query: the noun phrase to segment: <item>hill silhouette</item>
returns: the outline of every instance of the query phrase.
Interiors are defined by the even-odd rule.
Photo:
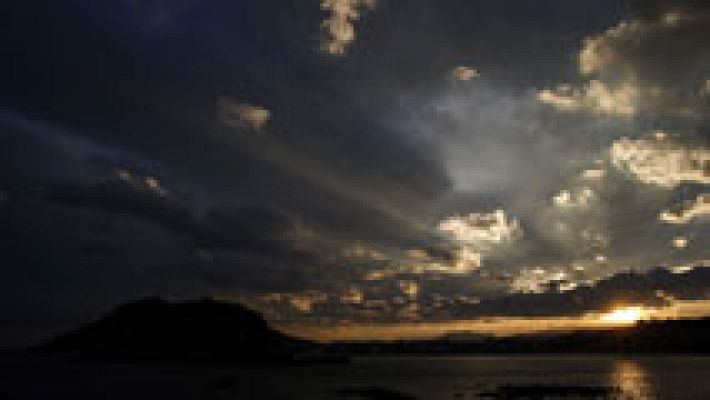
[[[48,343],[40,347],[40,351],[70,353],[86,358],[132,360],[234,362],[288,362],[293,360],[295,353],[309,347],[309,343],[288,337],[270,328],[261,315],[240,305],[215,301],[210,299],[171,303],[158,298],[150,298],[122,305],[101,319],[76,330],[57,336]]]

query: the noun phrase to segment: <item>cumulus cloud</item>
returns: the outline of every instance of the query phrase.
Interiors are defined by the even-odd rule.
[[[660,115],[670,115],[704,119],[707,115],[707,102],[701,101],[697,88],[706,80],[707,67],[710,63],[707,46],[696,39],[710,34],[710,13],[706,4],[690,0],[672,2],[639,2],[636,6],[636,16],[585,40],[578,56],[580,74],[594,78],[590,83],[597,82],[598,98],[619,99],[624,107],[613,108],[627,114],[636,114],[640,112],[648,112]],[[610,100],[609,105],[619,102]]]
[[[509,221],[504,210],[497,210],[491,213],[471,213],[467,215],[457,215],[449,217],[439,222],[438,229],[443,232],[450,234],[453,239],[457,242],[466,244],[478,249],[487,249],[494,245],[504,243],[511,240],[521,233],[521,229],[518,221],[514,219]]]
[[[483,257],[489,252],[497,247],[511,242],[523,234],[518,220],[514,219],[510,220],[502,209],[489,213],[471,213],[467,215],[453,215],[438,222],[438,230],[446,235],[456,245],[456,250],[452,253],[454,257],[453,264],[455,271],[466,272],[480,268]]]
[[[325,37],[323,40],[323,50],[332,55],[344,55],[349,45],[355,41],[356,34],[354,23],[360,19],[362,12],[375,8],[375,0],[321,0],[321,9],[327,12],[328,16],[323,20],[322,25],[325,31]]]
[[[686,224],[695,220],[704,219],[710,217],[710,194],[699,194],[696,199],[683,202],[680,206],[670,210],[665,210],[659,214],[659,220],[668,224]]]
[[[566,291],[576,289],[577,283],[571,280],[570,273],[564,269],[556,268],[548,268],[536,267],[534,268],[524,268],[517,272],[510,284],[510,288],[512,292],[529,293],[542,293],[547,291],[554,287],[558,287],[560,291]]]
[[[633,139],[623,138],[615,141],[610,148],[610,156],[612,164],[620,170],[627,172],[641,182],[665,188],[672,188],[686,182],[704,184],[710,184],[710,149],[683,144],[674,140],[670,140],[661,135],[657,135],[654,139]]]
[[[258,132],[266,125],[270,118],[271,112],[263,107],[239,102],[233,99],[225,97],[218,98],[218,105],[220,120],[224,126],[231,128],[252,130]]]

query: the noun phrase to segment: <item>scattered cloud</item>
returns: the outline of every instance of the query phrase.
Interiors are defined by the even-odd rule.
[[[628,173],[643,183],[650,184],[665,188],[673,188],[683,183],[689,183],[710,184],[710,149],[687,145],[657,135],[653,138],[637,139],[622,138],[614,142],[610,148],[611,163],[620,170]]]
[[[606,170],[604,169],[587,169],[582,172],[582,178],[588,180],[600,180],[604,178],[606,174]]]
[[[710,287],[710,270],[708,261],[696,261],[667,268],[655,268],[645,272],[621,271],[596,281],[580,281],[573,273],[561,269],[537,267],[523,269],[510,280],[510,292],[481,298],[450,291],[435,290],[436,282],[399,279],[393,282],[377,280],[377,286],[349,287],[333,294],[321,291],[307,291],[292,293],[276,293],[256,295],[250,299],[277,322],[284,323],[315,321],[325,325],[365,322],[399,322],[403,320],[442,321],[504,317],[581,316],[621,306],[665,307],[676,301],[708,299],[707,294]]]
[[[686,248],[689,244],[689,240],[687,237],[683,236],[679,236],[674,238],[671,242],[672,246],[677,249],[681,250]]]
[[[561,208],[573,209],[574,208],[584,208],[589,207],[596,198],[596,194],[593,189],[586,187],[582,187],[580,188],[576,188],[571,190],[565,189],[561,191],[552,197],[552,201],[555,206]]]
[[[498,247],[511,242],[522,235],[522,230],[519,221],[515,219],[509,220],[504,211],[500,209],[490,213],[471,213],[467,215],[454,215],[439,221],[437,228],[453,242],[455,249],[452,253],[453,257],[453,271],[464,273],[472,271],[481,267],[482,259],[492,250]]]
[[[233,99],[221,96],[218,100],[218,105],[220,120],[224,126],[231,128],[250,130],[258,133],[268,122],[272,113],[263,107],[239,102]]]
[[[574,88],[569,85],[561,85],[554,89],[545,89],[538,92],[537,97],[540,102],[551,105],[562,111],[588,111],[596,113],[605,113],[626,116],[633,116],[637,111],[637,105],[640,99],[639,87],[628,82],[614,86],[608,84],[600,80],[592,80],[581,88]]]
[[[344,55],[351,43],[355,41],[356,35],[354,23],[360,19],[362,12],[373,9],[376,2],[375,0],[321,0],[321,9],[327,12],[328,16],[323,20],[322,25],[325,31],[325,37],[323,40],[323,50],[332,55]]]
[[[355,288],[350,288],[340,293],[340,302],[346,304],[362,304],[365,299],[363,292],[359,289]]]
[[[456,66],[451,73],[453,78],[459,81],[470,81],[474,79],[479,77],[480,75],[479,71],[472,67],[468,66]]]
[[[539,267],[533,268],[523,268],[514,276],[510,284],[510,288],[512,292],[521,293],[542,293],[547,291],[556,285],[559,286],[561,291],[570,290],[576,288],[576,283],[568,281],[570,275],[565,270],[559,269],[548,269]]]
[[[467,215],[455,215],[447,218],[439,222],[438,227],[439,231],[449,234],[454,241],[458,243],[465,244],[479,250],[486,250],[493,246],[511,241],[522,232],[518,221],[514,219],[509,221],[504,210],[497,210],[490,213],[471,213]]]
[[[390,259],[390,256],[388,255],[382,250],[366,245],[362,243],[354,243],[354,244],[346,246],[342,251],[344,258],[355,261],[359,260],[374,261],[386,261]]]
[[[416,281],[406,280],[400,280],[398,284],[400,289],[405,296],[412,298],[416,298],[419,293],[419,286]]]

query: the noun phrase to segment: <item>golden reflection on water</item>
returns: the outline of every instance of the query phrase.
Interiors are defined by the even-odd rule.
[[[646,400],[657,399],[652,386],[652,378],[648,371],[639,362],[632,360],[619,360],[614,363],[613,370],[610,377],[610,384],[619,389],[619,399],[630,400]]]

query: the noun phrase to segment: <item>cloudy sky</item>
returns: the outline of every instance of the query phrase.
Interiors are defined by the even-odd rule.
[[[338,338],[346,326],[350,337],[387,338],[416,331],[434,335],[454,329],[515,332],[523,325],[544,329],[568,320],[582,325],[588,316],[624,306],[642,307],[661,316],[710,314],[710,223],[710,7],[706,1],[405,0],[71,0],[65,1],[17,0],[0,5],[2,55],[0,97],[0,346],[28,344],[97,317],[121,302],[147,296],[190,298],[208,296],[244,303],[261,311],[274,325],[313,338]]]

